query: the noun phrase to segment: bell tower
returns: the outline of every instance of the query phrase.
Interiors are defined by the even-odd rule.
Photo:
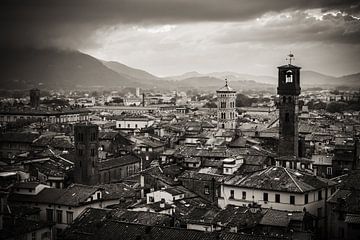
[[[288,56],[289,64],[278,67],[278,85],[277,92],[279,96],[279,156],[282,157],[287,156],[298,157],[298,115],[298,98],[300,94],[301,90],[300,85],[300,69],[302,68],[291,64],[292,60],[294,59],[294,55],[290,53]]]
[[[218,90],[217,91],[217,111],[218,125],[218,129],[234,129],[236,128],[236,124],[237,114],[235,105],[236,95],[236,91],[230,87],[228,86],[228,82],[226,78],[225,80],[225,86]]]
[[[93,185],[97,184],[98,180],[98,169],[99,165],[98,152],[99,144],[98,135],[99,131],[97,125],[88,123],[79,123],[74,126],[75,152],[75,156],[74,179],[75,183],[78,183],[88,185]]]

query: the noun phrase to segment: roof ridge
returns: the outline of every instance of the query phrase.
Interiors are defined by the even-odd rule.
[[[300,190],[302,192],[304,192],[301,188],[297,183],[295,180],[287,170],[287,169],[283,167],[283,168],[285,171],[289,176],[295,184]]]

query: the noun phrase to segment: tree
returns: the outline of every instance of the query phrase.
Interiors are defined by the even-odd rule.
[[[205,103],[203,107],[206,108],[217,108],[217,104],[214,102],[207,102],[206,105]]]
[[[331,102],[327,105],[326,109],[328,112],[333,113],[337,112],[341,112],[345,110],[346,110],[348,105],[346,103],[342,102]]]
[[[238,93],[240,94],[237,94],[236,99],[236,107],[247,107],[253,105],[251,104],[255,102],[258,100],[251,98],[247,97],[246,95],[242,94]]]

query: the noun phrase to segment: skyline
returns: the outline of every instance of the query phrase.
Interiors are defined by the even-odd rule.
[[[15,46],[53,47],[78,50],[103,60],[120,62],[132,67],[142,69],[161,77],[181,74],[193,71],[203,73],[229,71],[258,75],[276,75],[276,66],[286,63],[285,57],[290,51],[295,54],[294,64],[304,67],[303,69],[316,71],[327,75],[340,76],[359,72],[360,66],[359,56],[360,52],[360,5],[355,1],[288,1],[284,3],[280,1],[256,1],[250,3],[243,1],[229,1],[219,4],[215,1],[170,1],[157,0],[149,2],[140,0],[134,1],[117,1],[107,0],[100,5],[93,1],[64,3],[59,1],[47,2],[49,1],[10,1],[3,3],[2,24],[6,38],[0,40],[4,47]]]

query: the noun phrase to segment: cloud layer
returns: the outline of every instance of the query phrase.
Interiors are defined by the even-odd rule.
[[[1,4],[1,25],[6,37],[1,39],[3,44],[65,45],[76,47],[91,41],[91,36],[96,30],[120,24],[140,24],[144,25],[181,23],[188,22],[204,22],[213,21],[217,22],[236,21],[243,21],[259,17],[268,12],[281,12],[287,10],[295,10],[320,9],[324,11],[334,10],[350,14],[359,14],[359,2],[355,0],[320,0],[316,1],[300,0],[289,0],[285,1],[279,0],[272,1],[266,0],[249,1],[243,0],[226,0],[222,1],[214,0],[115,0],[41,0],[4,0]]]
[[[0,41],[1,47],[18,46],[54,47],[79,49],[105,59],[117,60],[164,75],[189,70],[207,71],[228,70],[235,70],[251,72],[263,71],[269,74],[269,61],[275,57],[283,59],[284,53],[290,50],[301,52],[296,56],[309,58],[308,54],[312,54],[311,61],[306,61],[309,67],[339,75],[349,71],[354,72],[359,69],[360,13],[360,5],[357,0],[319,0],[315,1],[301,0],[255,0],[251,1],[243,0],[82,0],[5,0],[1,2],[0,27],[3,32]],[[339,69],[331,71],[335,64]]]

